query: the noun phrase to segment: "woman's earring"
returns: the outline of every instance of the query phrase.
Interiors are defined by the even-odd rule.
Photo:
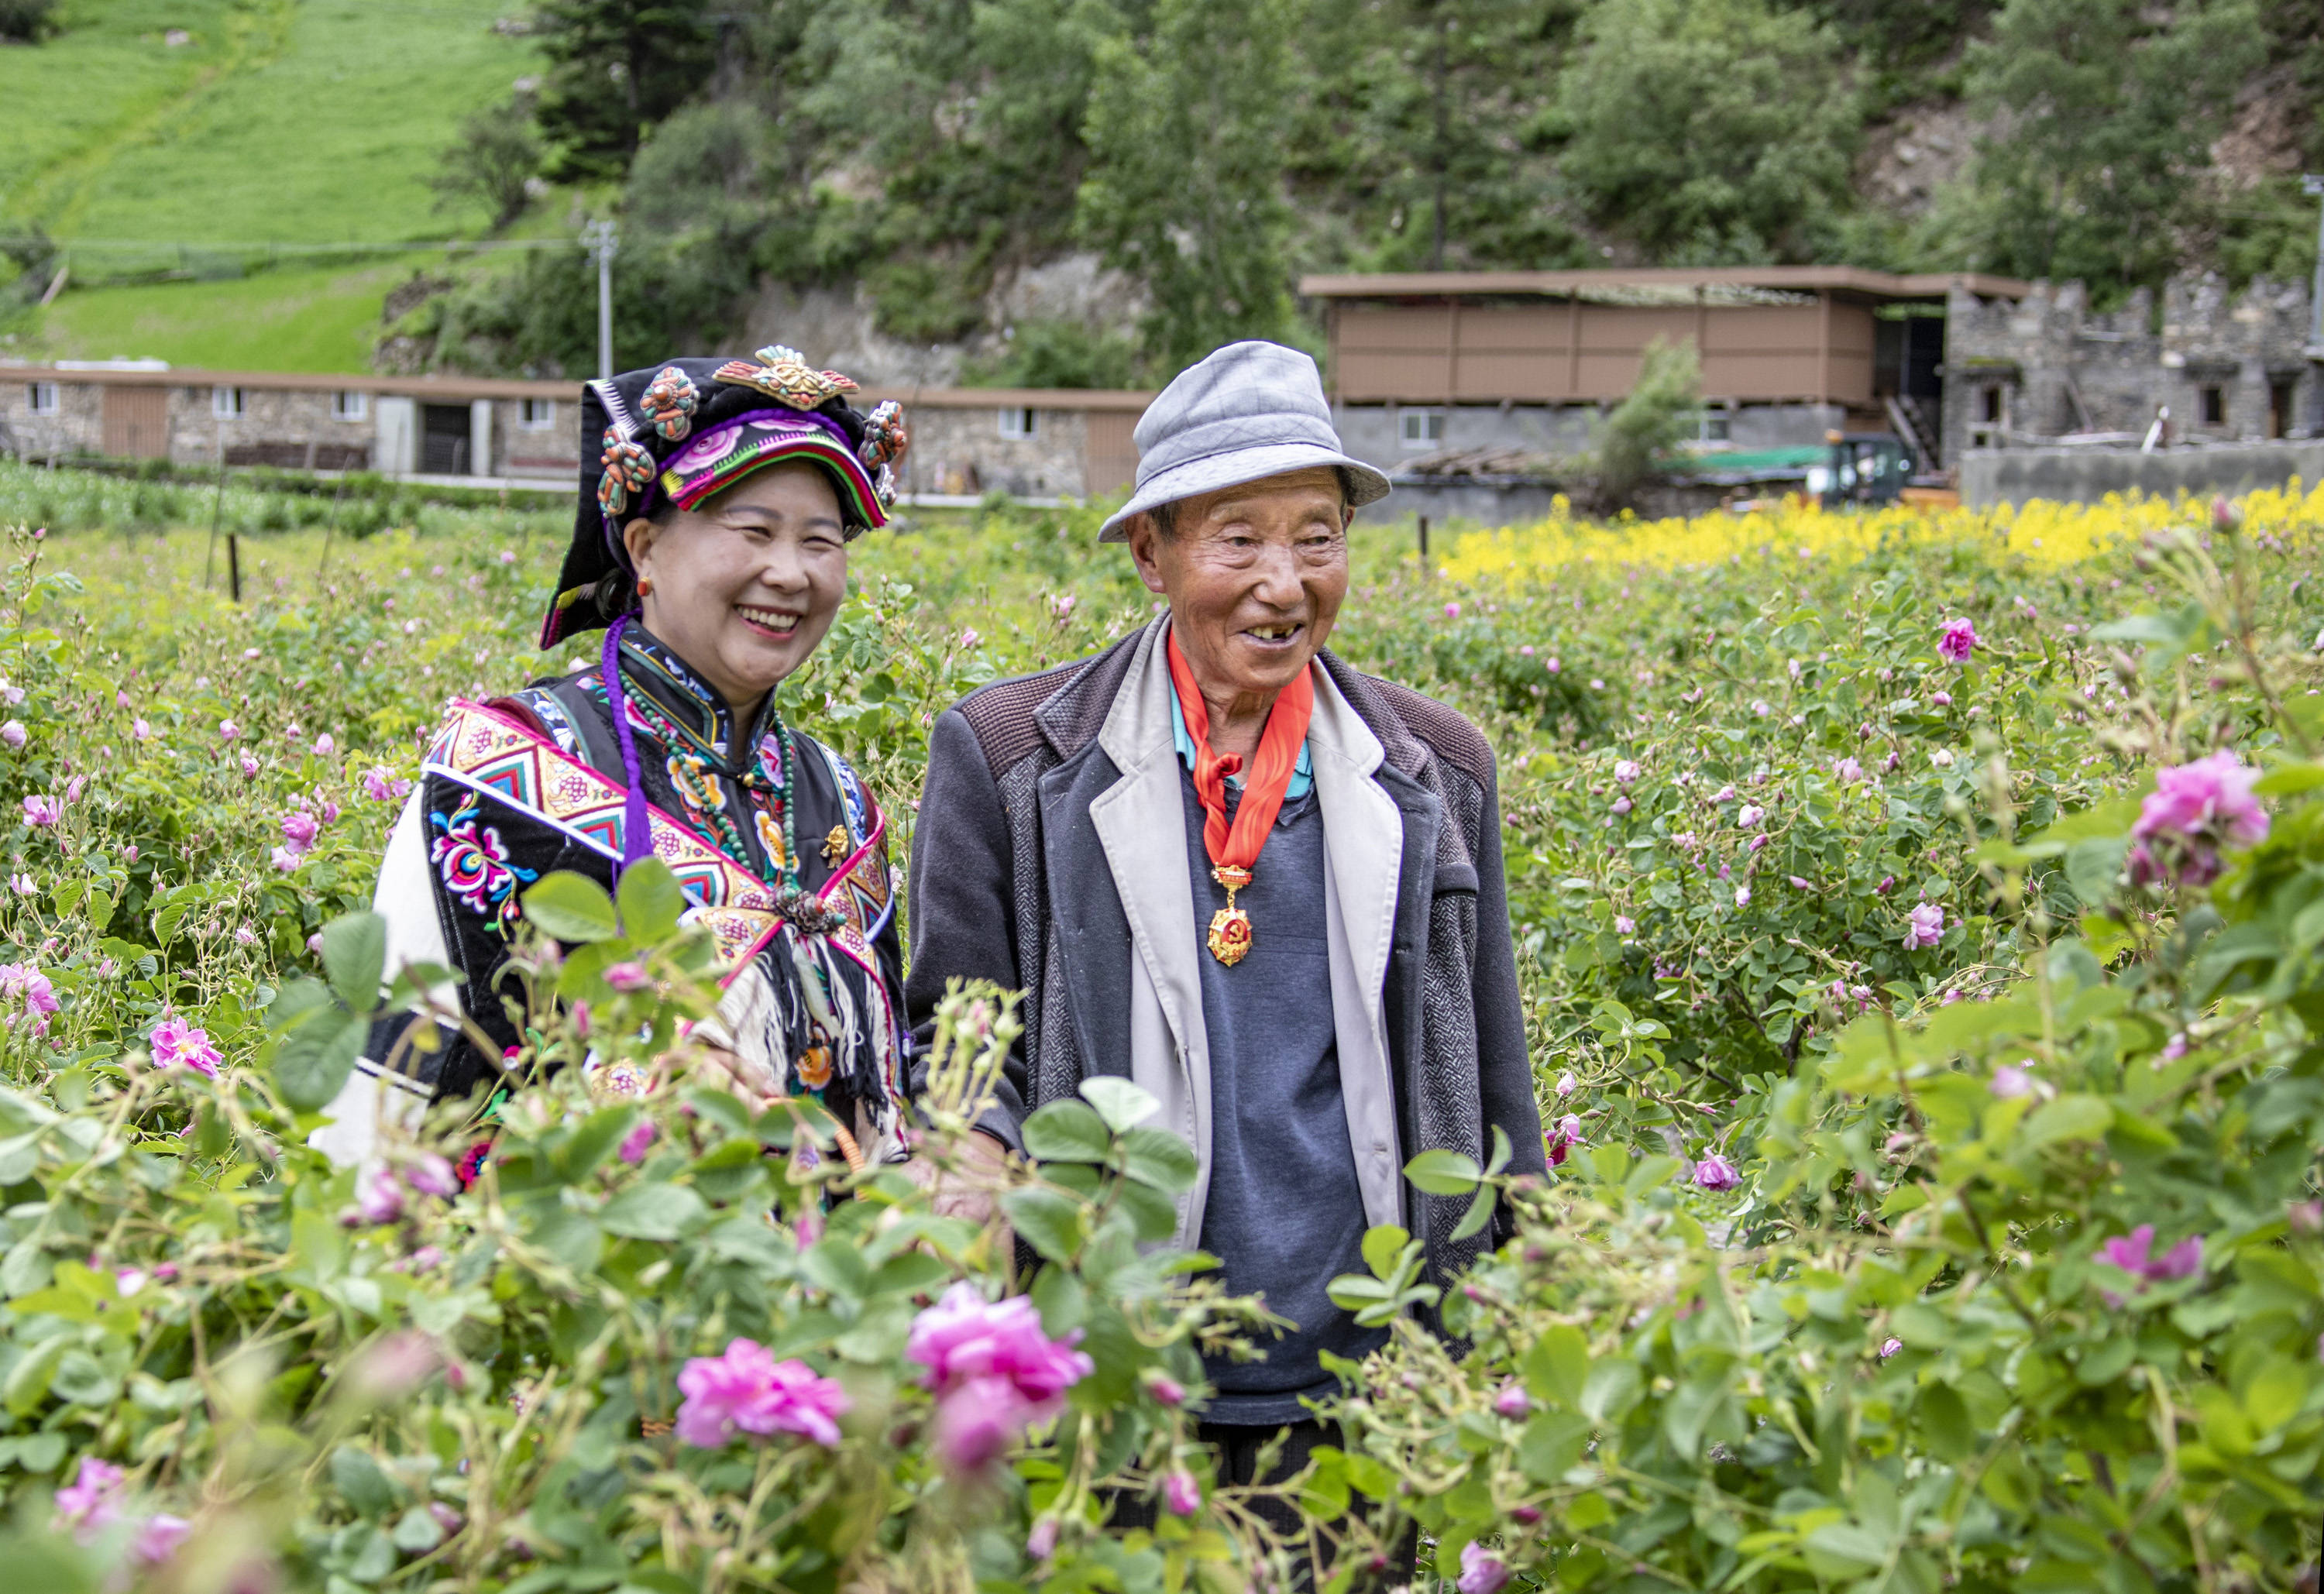
[[[636,583],[637,594],[641,599],[650,595],[653,589],[652,578],[649,576],[641,575]]]

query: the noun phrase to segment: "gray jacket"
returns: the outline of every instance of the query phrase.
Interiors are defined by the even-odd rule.
[[[1200,955],[1159,645],[1167,621],[1158,620],[1093,659],[980,689],[938,719],[912,846],[907,1009],[923,1031],[951,978],[983,978],[1026,992],[1023,1035],[984,1127],[1016,1146],[1022,1117],[1095,1073],[1132,1077],[1164,1102],[1157,1119],[1189,1138],[1204,1175],[1179,1206],[1181,1242],[1199,1235],[1209,1151],[1208,1067],[1194,959]],[[1545,1160],[1508,920],[1492,752],[1461,715],[1408,689],[1356,673],[1325,650],[1310,738],[1326,831],[1335,1013],[1343,1087],[1369,1222],[1400,1221],[1423,1241],[1439,1283],[1473,1261],[1490,1236],[1447,1241],[1467,1200],[1423,1196],[1400,1180],[1402,1161],[1434,1147],[1485,1157],[1494,1124],[1509,1134],[1517,1171],[1541,1172]]]

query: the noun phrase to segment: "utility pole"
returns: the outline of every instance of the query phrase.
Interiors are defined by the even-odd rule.
[[[2313,357],[2324,352],[2324,207],[2319,207],[2319,252],[2311,290],[2311,327],[2309,353]],[[2324,175],[2308,174],[2301,178],[2302,192],[2311,198],[2324,197]]]
[[[582,234],[582,243],[596,262],[598,280],[598,373],[600,380],[610,380],[613,373],[613,324],[611,296],[611,265],[617,248],[617,229],[610,219],[589,222]]]

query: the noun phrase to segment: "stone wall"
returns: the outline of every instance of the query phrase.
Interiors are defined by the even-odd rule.
[[[1979,448],[2027,444],[2075,432],[2144,433],[2165,406],[2172,438],[2258,442],[2273,436],[2296,438],[2324,433],[2324,388],[2305,352],[2310,318],[2307,289],[2257,280],[2237,295],[2215,273],[2173,279],[2166,284],[2159,311],[2152,293],[2142,289],[2113,312],[2093,312],[2080,282],[2037,283],[2024,300],[1984,299],[1957,286],[1948,298],[1943,436],[1948,465]]]
[[[2324,481],[2324,441],[2187,447],[2142,454],[2135,450],[2083,447],[1974,450],[1963,456],[1959,468],[1963,504],[1981,508],[2035,501],[2096,502],[2111,493],[2138,493],[2149,496],[2233,494],[2282,486],[2295,477],[2308,484]]]
[[[908,493],[980,494],[998,490],[1017,497],[1043,498],[1085,495],[1087,421],[1081,411],[1037,410],[1030,438],[1001,436],[999,409],[906,404],[913,441],[899,473],[901,490]]]
[[[183,464],[216,463],[223,447],[230,461],[301,466],[308,444],[333,451],[318,463],[337,468],[365,468],[371,463],[374,428],[368,401],[362,419],[342,419],[333,414],[333,392],[242,388],[244,413],[225,419],[214,413],[212,387],[169,387],[170,458]]]
[[[1348,454],[1391,472],[1426,454],[1487,449],[1515,450],[1558,459],[1586,451],[1602,413],[1598,406],[1528,404],[1428,406],[1342,403],[1334,406],[1334,423]],[[1729,443],[1739,450],[1822,444],[1827,430],[1848,425],[1848,412],[1839,404],[1747,404],[1724,410]],[[1400,415],[1406,410],[1432,410],[1443,417],[1441,439],[1424,447],[1407,447],[1402,441]]]
[[[20,378],[14,373],[0,373],[0,420],[17,450],[30,457],[99,453],[103,441],[102,390],[93,385],[58,382],[59,410],[55,415],[36,416],[31,412],[32,381]]]

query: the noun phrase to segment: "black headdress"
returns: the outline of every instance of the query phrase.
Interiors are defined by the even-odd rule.
[[[884,401],[866,416],[844,397],[858,385],[838,373],[813,370],[795,350],[770,346],[752,361],[688,357],[586,383],[582,410],[581,495],[574,535],[540,640],[545,650],[582,631],[604,627],[617,617],[602,597],[606,577],[629,568],[621,530],[629,520],[668,503],[685,510],[759,468],[789,458],[820,464],[833,478],[848,536],[884,525],[894,497],[892,464],[904,453],[908,438],[899,405]]]

